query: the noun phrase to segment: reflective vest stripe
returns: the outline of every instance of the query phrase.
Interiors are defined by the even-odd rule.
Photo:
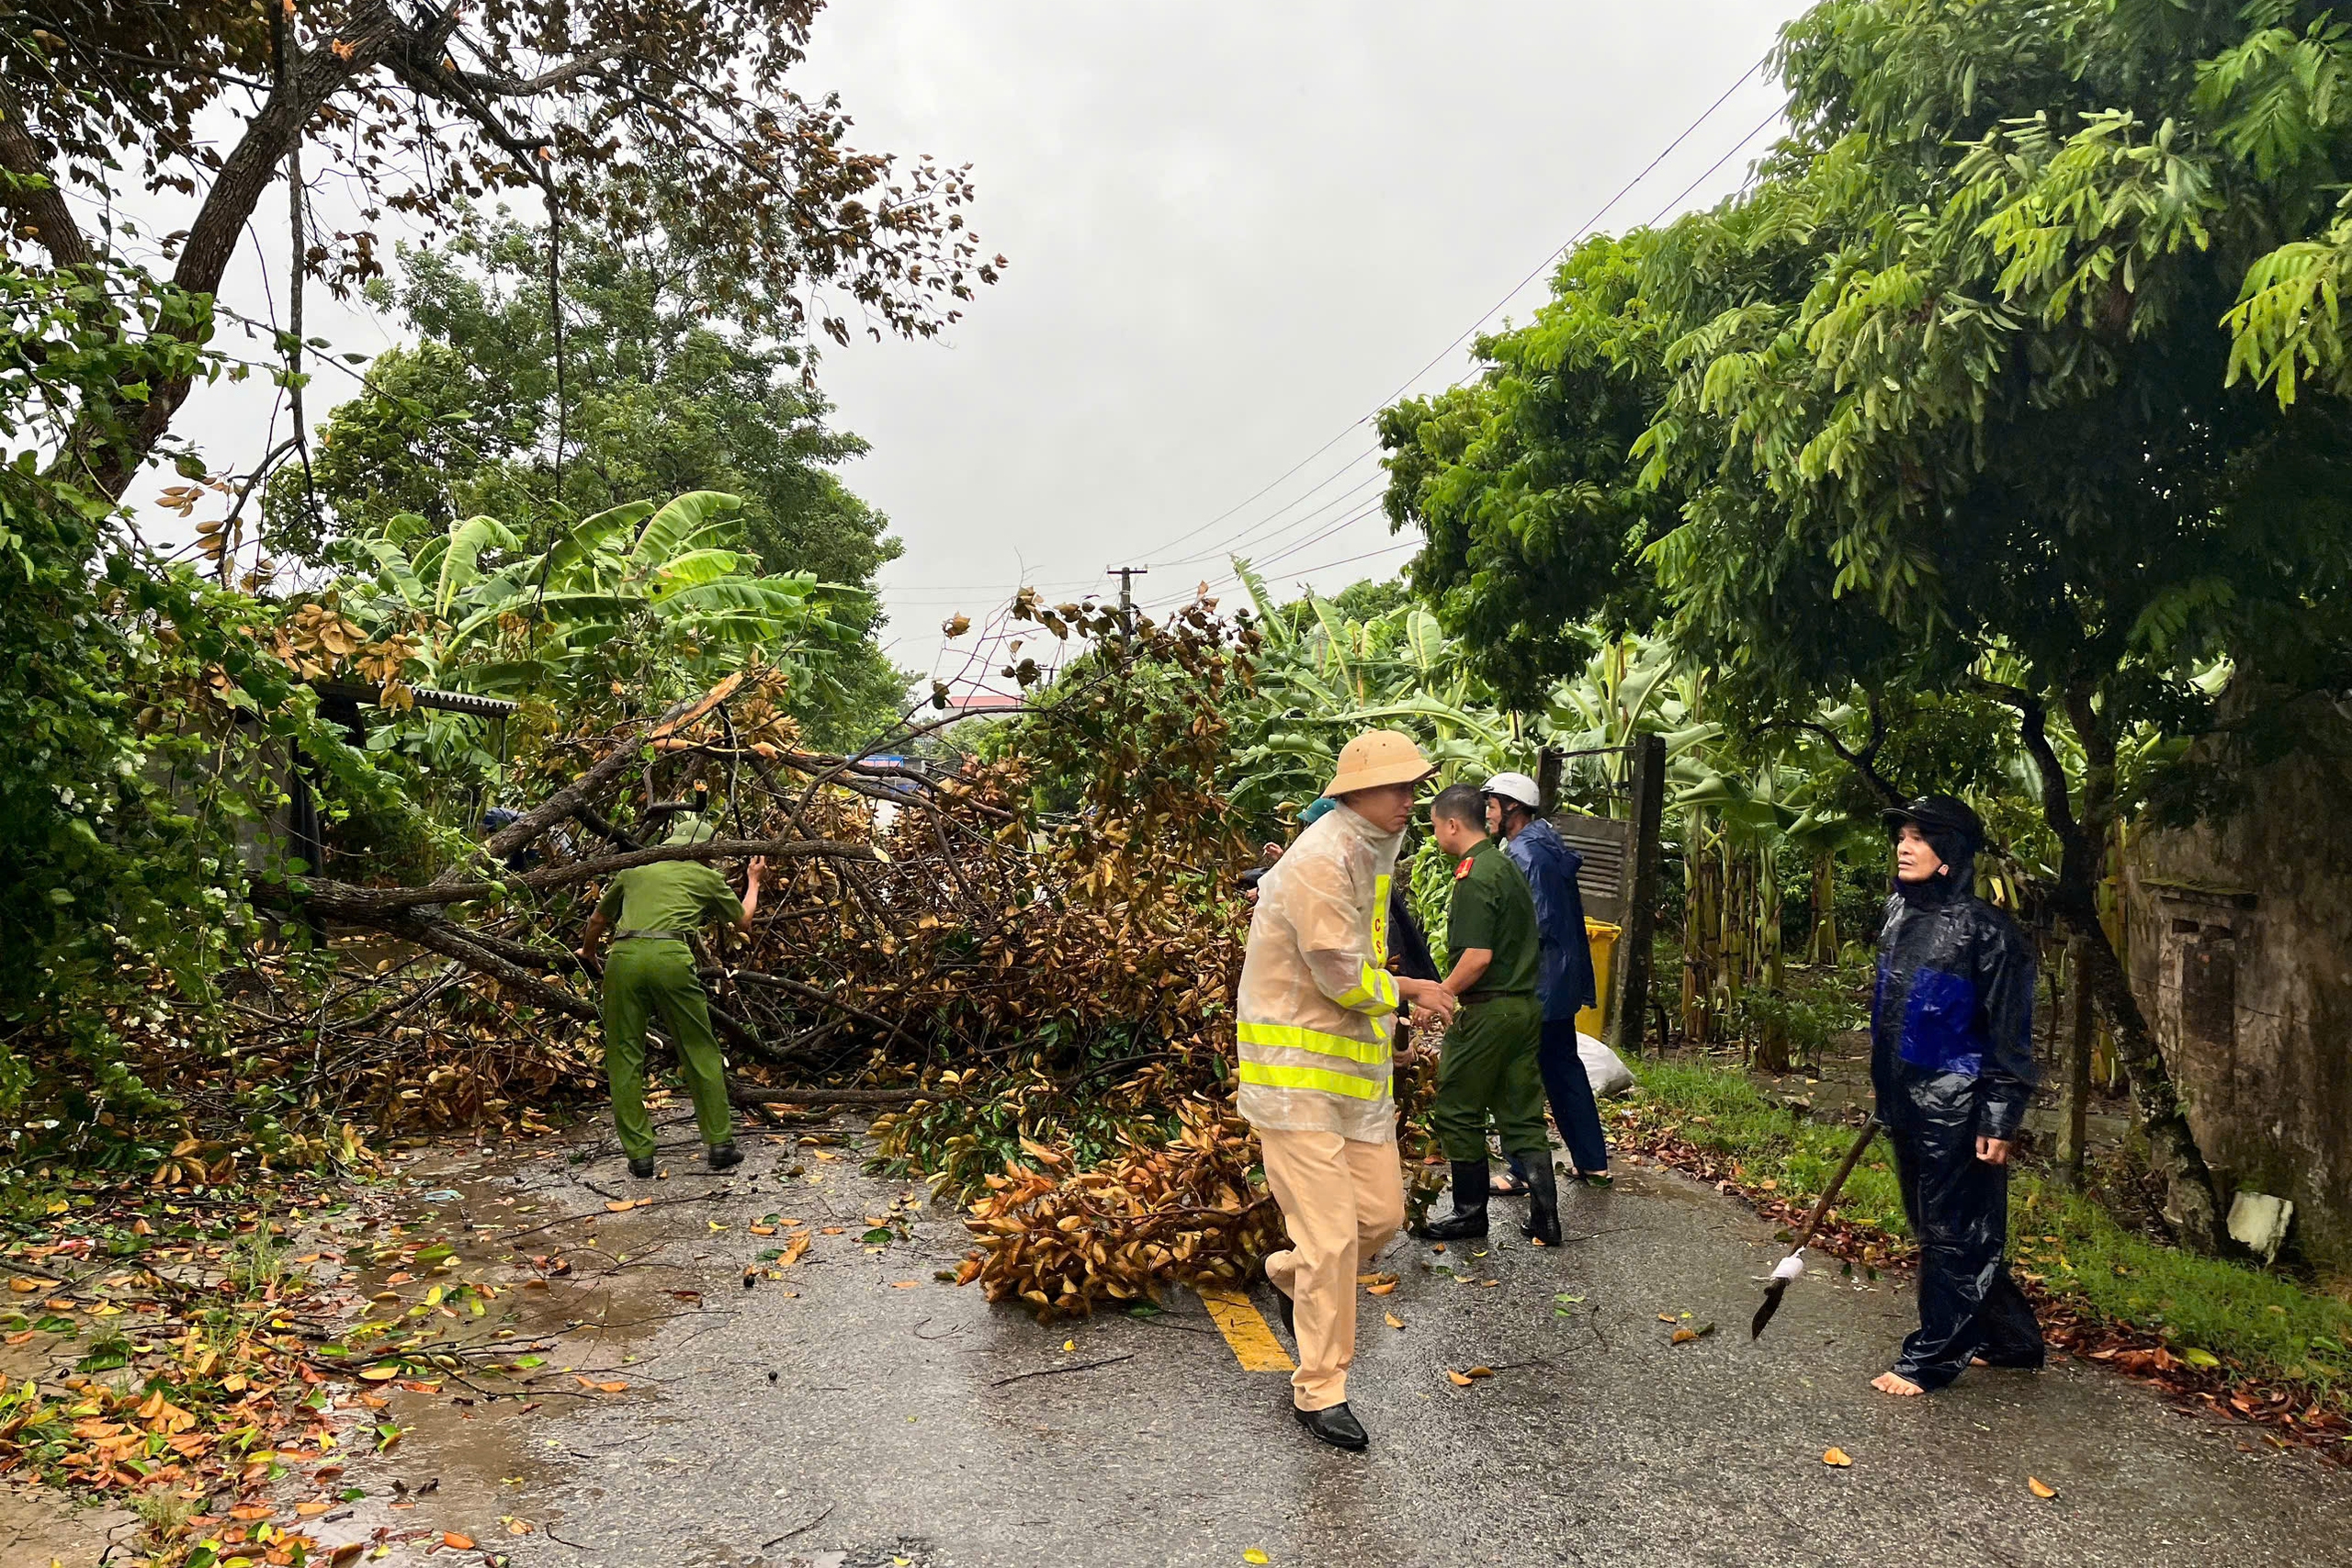
[[[1385,1065],[1390,1058],[1390,1045],[1386,1041],[1368,1042],[1295,1025],[1244,1021],[1237,1025],[1238,1043],[1244,1047],[1254,1046],[1293,1049],[1376,1066]]]
[[[1394,977],[1385,971],[1367,964],[1362,967],[1358,985],[1333,999],[1341,1008],[1375,1014],[1394,1013],[1398,1008],[1398,992]]]
[[[1257,1062],[1244,1058],[1238,1066],[1240,1082],[1272,1088],[1317,1090],[1365,1100],[1379,1099],[1388,1091],[1386,1076],[1363,1078],[1347,1073],[1315,1067],[1279,1066]]]

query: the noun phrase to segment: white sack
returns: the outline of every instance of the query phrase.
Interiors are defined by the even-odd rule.
[[[1635,1086],[1634,1077],[1611,1047],[1600,1039],[1579,1032],[1577,1037],[1579,1056],[1596,1100],[1630,1093]]]

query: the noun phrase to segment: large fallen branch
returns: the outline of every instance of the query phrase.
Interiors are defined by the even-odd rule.
[[[498,880],[382,888],[363,887],[329,879],[305,878],[300,883],[308,909],[324,919],[379,925],[387,913],[429,906],[471,902],[505,897],[516,890],[540,890],[600,879],[638,866],[670,862],[705,862],[761,856],[772,861],[813,858],[874,862],[881,860],[871,845],[837,840],[770,839],[764,840],[714,840],[694,844],[665,844],[514,874]]]

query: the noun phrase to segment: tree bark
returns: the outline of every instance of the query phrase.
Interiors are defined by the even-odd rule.
[[[2097,890],[2114,811],[2115,744],[2086,686],[2067,692],[2068,714],[2086,753],[2082,813],[2077,816],[2063,763],[2048,738],[2044,705],[2030,693],[1987,684],[1986,690],[2019,710],[2021,740],[2034,761],[2041,787],[2043,818],[2062,845],[2061,873],[2052,899],[2053,910],[2081,949],[2082,967],[2075,984],[2100,1010],[2125,1069],[2150,1159],[2168,1187],[2165,1214],[2187,1249],[2210,1256],[2222,1250],[2223,1234],[2213,1183],[2160,1051],[2098,914]]]
[[[2058,1058],[2063,1074],[2056,1159],[2061,1177],[2072,1186],[2081,1186],[2085,1168],[2087,1108],[2091,1089],[2091,1058],[2095,1020],[2086,986],[2083,982],[2086,963],[2081,938],[2070,938],[2065,950],[2068,985],[2061,1025],[2064,1043]]]
[[[321,108],[346,82],[373,70],[391,57],[402,29],[384,0],[359,0],[338,26],[335,46],[295,57],[219,167],[182,244],[172,283],[190,294],[215,295],[265,192],[283,175],[286,157]],[[155,385],[137,407],[85,411],[65,446],[66,453],[84,455],[96,485],[110,499],[119,501],[166,432],[191,389],[192,379],[182,376]],[[100,434],[119,416],[126,431],[109,440]]]

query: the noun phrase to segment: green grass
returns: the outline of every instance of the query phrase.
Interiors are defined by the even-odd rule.
[[[2338,1404],[2352,1400],[2352,1303],[2302,1289],[2290,1280],[2231,1262],[2196,1258],[2123,1229],[2093,1201],[2022,1168],[2011,1180],[2011,1251],[2018,1271],[2111,1319],[2156,1334],[2194,1362],[2208,1354],[2242,1375],[2308,1383]],[[1738,1071],[1689,1063],[1634,1063],[1643,1091],[1635,1114],[1645,1126],[1674,1129],[1685,1142],[1738,1161],[1744,1182],[1775,1181],[1778,1194],[1798,1203],[1816,1199],[1852,1141],[1851,1131],[1815,1124],[1769,1100]],[[1846,1220],[1909,1237],[1890,1159],[1883,1143],[1875,1144],[1841,1194],[1838,1213]]]

